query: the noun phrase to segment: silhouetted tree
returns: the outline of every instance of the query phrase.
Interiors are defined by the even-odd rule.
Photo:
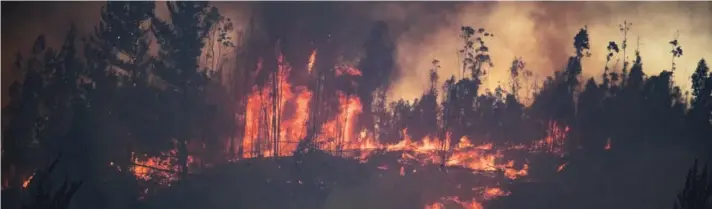
[[[712,112],[712,76],[709,72],[709,68],[705,60],[701,59],[699,62],[695,71],[691,77],[692,83],[692,92],[693,96],[691,114],[692,114],[700,118],[695,118],[703,124],[709,124],[710,119]]]
[[[357,91],[363,106],[363,112],[359,118],[360,124],[364,127],[373,127],[373,121],[367,116],[371,114],[372,96],[376,89],[389,89],[389,83],[394,75],[394,44],[389,35],[388,25],[384,22],[381,21],[374,23],[364,47],[364,58],[359,62],[358,67],[362,72],[362,76],[358,80],[359,85]]]
[[[159,61],[155,63],[157,74],[168,83],[172,106],[170,111],[174,118],[169,126],[173,135],[178,142],[178,163],[182,168],[182,175],[186,175],[188,171],[188,142],[197,138],[198,128],[195,124],[200,114],[206,110],[202,93],[208,78],[205,70],[201,70],[198,61],[205,43],[209,31],[217,20],[219,16],[211,15],[210,10],[217,10],[213,7],[209,7],[207,2],[167,2],[171,23],[154,18],[152,24],[152,30],[155,34],[161,47],[159,54]]]
[[[706,165],[701,170],[698,170],[697,159],[692,167],[689,171],[687,175],[684,188],[678,193],[674,207],[676,209],[707,209],[712,208],[712,179],[708,173],[709,171]]]
[[[59,158],[57,158],[44,170],[38,170],[29,183],[30,190],[29,190],[30,199],[29,204],[25,204],[20,208],[25,209],[69,209],[70,201],[78,190],[82,184],[82,182],[71,182],[65,179],[60,187],[55,189],[51,183],[51,176],[58,162]]]

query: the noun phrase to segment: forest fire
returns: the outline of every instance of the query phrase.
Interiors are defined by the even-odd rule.
[[[563,145],[569,131],[568,126],[562,126],[553,121],[548,122],[546,137],[529,145],[516,145],[497,147],[492,143],[473,144],[467,136],[462,136],[456,144],[451,145],[451,133],[447,132],[444,139],[429,135],[414,141],[409,134],[407,128],[401,131],[402,139],[394,143],[382,143],[367,129],[356,131],[359,116],[363,106],[358,96],[348,94],[339,90],[335,91],[338,112],[318,126],[318,133],[309,136],[310,125],[314,125],[314,105],[320,102],[315,100],[317,93],[306,86],[293,85],[288,79],[293,72],[291,67],[281,54],[277,57],[279,65],[277,70],[270,74],[267,83],[261,87],[254,85],[246,100],[245,126],[240,149],[241,155],[235,160],[274,156],[284,157],[290,156],[297,151],[299,144],[312,137],[317,148],[333,155],[356,159],[365,164],[375,150],[403,153],[398,161],[405,165],[411,162],[421,165],[441,164],[445,166],[464,168],[479,172],[502,172],[506,178],[514,180],[528,175],[529,164],[525,163],[517,167],[514,160],[505,160],[505,151],[518,150],[535,153],[540,152],[563,156]],[[137,179],[146,181],[156,178],[160,179],[159,184],[170,186],[171,182],[178,179],[176,174],[182,169],[176,163],[176,153],[175,149],[156,157],[133,157],[134,166],[132,170]],[[485,187],[479,189],[479,198],[464,202],[457,197],[445,197],[441,203],[433,203],[425,208],[442,208],[443,204],[457,204],[466,208],[482,208],[480,201],[487,201],[510,193],[498,187]],[[334,67],[334,76],[362,76],[361,71],[350,66],[338,65]],[[309,58],[307,72],[311,74],[316,60],[316,49]],[[418,170],[407,171],[403,165],[398,171],[401,176]],[[261,60],[257,63],[258,71],[267,70],[262,68]],[[388,170],[388,165],[380,165],[377,169]],[[443,151],[447,151],[447,155],[442,155]]]
[[[2,192],[3,208],[217,208],[310,208],[335,209],[383,208],[470,209],[551,208],[553,201],[562,208],[588,207],[664,209],[667,194],[652,187],[670,189],[684,160],[708,157],[712,126],[709,119],[712,79],[707,62],[701,58],[694,70],[690,59],[682,57],[682,44],[695,43],[685,56],[707,57],[699,31],[682,29],[672,40],[662,40],[667,26],[653,25],[654,37],[640,33],[648,47],[633,47],[628,19],[611,31],[594,17],[609,15],[576,14],[561,16],[547,11],[575,8],[599,9],[617,6],[527,4],[520,6],[487,3],[467,9],[465,4],[364,4],[264,2],[237,4],[175,1],[161,2],[133,2],[111,1],[58,10],[52,14],[87,9],[90,5],[98,10],[67,20],[66,35],[50,26],[47,31],[7,30],[18,34],[16,59],[4,57],[8,76],[3,95]],[[695,189],[710,188],[694,167],[676,201],[683,208],[695,199]],[[28,19],[19,4],[4,5],[22,12],[8,16],[20,25]],[[497,24],[504,14],[520,14],[523,18],[508,18],[522,24]],[[663,11],[627,13],[608,8],[606,12],[636,16]],[[662,46],[672,47],[665,59]],[[43,24],[55,24],[48,20],[35,18]],[[672,19],[685,17],[670,12]]]

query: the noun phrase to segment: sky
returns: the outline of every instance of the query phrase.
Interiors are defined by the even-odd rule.
[[[351,2],[343,4],[346,9],[343,15],[350,18],[372,21],[384,20],[391,29],[391,36],[395,41],[398,76],[389,89],[389,99],[415,99],[429,86],[427,73],[433,59],[441,60],[440,79],[459,74],[457,51],[462,41],[458,38],[461,26],[482,27],[496,35],[488,42],[495,65],[485,81],[485,86],[492,89],[499,83],[505,84],[509,82],[508,68],[515,57],[522,57],[528,69],[534,72],[536,80],[541,80],[564,67],[567,58],[573,54],[573,35],[586,25],[590,35],[592,56],[584,61],[584,77],[595,76],[598,80],[605,64],[606,46],[609,41],[620,42],[623,37],[617,26],[627,20],[633,23],[628,40],[629,45],[628,56],[631,60],[636,44],[640,49],[646,75],[653,75],[671,67],[670,41],[678,34],[678,39],[684,51],[684,55],[676,60],[677,66],[674,81],[685,89],[689,89],[689,77],[701,58],[712,59],[712,2],[447,2]],[[13,5],[2,2],[2,76],[2,105],[7,104],[7,88],[12,80],[17,78],[9,72],[16,52],[27,53],[38,35],[45,34],[50,46],[59,46],[71,22],[78,26],[80,33],[89,34],[97,23],[102,2],[25,2]],[[232,18],[238,30],[242,28],[252,12],[249,4],[234,2],[215,2],[224,15]],[[165,8],[159,4],[157,14],[165,14]]]

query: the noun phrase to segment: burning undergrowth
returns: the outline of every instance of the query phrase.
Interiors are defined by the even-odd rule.
[[[506,186],[518,181],[529,181],[530,164],[526,158],[535,155],[564,156],[563,148],[569,129],[552,121],[548,123],[546,136],[529,144],[497,144],[490,142],[475,144],[466,136],[453,140],[449,131],[442,139],[432,134],[420,139],[412,139],[407,129],[402,130],[396,143],[383,143],[370,128],[361,129],[358,120],[363,111],[363,105],[357,95],[349,93],[349,87],[357,87],[361,71],[353,66],[339,65],[329,68],[316,68],[317,50],[313,50],[303,71],[312,79],[311,86],[294,84],[289,78],[297,73],[280,52],[277,56],[277,69],[264,69],[263,59],[259,59],[255,71],[268,74],[264,84],[253,86],[246,97],[243,131],[224,144],[239,143],[227,148],[226,162],[233,162],[218,167],[201,163],[201,156],[188,155],[188,171],[192,174],[182,179],[178,176],[182,168],[178,164],[175,149],[154,157],[134,155],[132,171],[139,181],[154,182],[158,185],[144,187],[141,198],[153,204],[164,198],[174,198],[178,191],[233,190],[235,200],[245,207],[281,208],[288,206],[270,202],[261,196],[276,196],[292,198],[282,204],[297,204],[305,208],[331,208],[330,204],[339,204],[340,196],[356,191],[379,188],[388,182],[400,191],[408,190],[406,197],[391,194],[392,198],[405,198],[401,205],[387,206],[393,208],[416,206],[431,208],[443,208],[450,204],[466,208],[482,208],[485,202],[511,194]],[[222,193],[217,191],[191,197],[189,202],[216,202],[212,193]],[[328,79],[342,81],[348,84],[336,89],[326,88]],[[193,152],[206,147],[191,145]],[[422,201],[404,201],[414,198]],[[397,200],[388,204],[400,204]],[[562,164],[557,171],[564,169]],[[384,193],[371,191],[366,193]]]
[[[291,4],[264,4],[265,15],[257,15],[257,28],[251,23],[231,39],[233,24],[205,3],[167,2],[172,17],[182,17],[170,23],[146,13],[153,10],[153,2],[131,7],[131,3],[109,2],[97,32],[85,44],[85,57],[75,57],[75,30],[68,31],[67,44],[58,51],[45,47],[44,37],[38,38],[29,60],[18,58],[17,67],[27,72],[24,83],[13,83],[12,124],[3,135],[3,156],[13,165],[3,164],[3,191],[25,191],[42,175],[35,175],[36,160],[58,149],[69,149],[71,173],[90,182],[80,197],[93,200],[75,202],[126,207],[136,202],[150,208],[220,208],[225,207],[262,208],[495,208],[496,203],[531,194],[520,186],[559,180],[551,177],[584,176],[555,186],[607,189],[596,185],[614,181],[616,174],[609,178],[591,176],[617,170],[607,164],[620,164],[636,147],[629,138],[662,138],[685,135],[688,130],[703,135],[702,128],[669,127],[669,116],[680,116],[677,125],[702,123],[683,110],[686,103],[671,90],[669,72],[645,79],[638,54],[629,75],[607,77],[601,85],[591,78],[581,90],[581,62],[589,53],[588,28],[582,28],[574,39],[575,52],[566,68],[546,80],[542,88],[532,86],[532,98],[521,98],[521,81],[532,79],[521,58],[512,61],[510,87],[486,88],[486,75],[493,70],[487,43],[493,35],[483,28],[462,27],[461,64],[462,72],[442,82],[439,61],[433,60],[429,75],[429,85],[417,100],[388,102],[389,83],[398,79],[399,64],[394,63],[393,42],[383,21],[375,24],[371,31],[334,19],[349,14],[329,7],[304,10]],[[154,37],[160,42],[158,56],[147,53]],[[224,50],[236,53],[234,66],[225,58]],[[652,133],[631,125],[637,123],[650,125]],[[128,12],[132,13],[132,21],[115,20]],[[202,30],[200,37],[189,36],[197,25]],[[674,40],[673,60],[681,51]],[[650,110],[669,110],[671,114],[656,114]],[[660,161],[648,160],[656,170]],[[598,199],[600,194],[582,195]],[[607,159],[616,152],[620,158]]]

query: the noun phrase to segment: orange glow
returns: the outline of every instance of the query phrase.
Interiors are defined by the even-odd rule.
[[[314,49],[311,54],[309,58],[309,60],[307,68],[309,73],[312,73],[314,64],[315,64],[317,51],[318,50]]]
[[[322,149],[327,150],[355,150],[367,147],[361,147],[368,145],[370,140],[364,138],[356,137],[354,129],[356,125],[357,116],[362,112],[360,99],[354,95],[347,95],[337,90],[337,95],[339,103],[339,114],[333,119],[323,124],[321,128],[322,132],[321,136],[317,137],[316,143],[323,144]]]
[[[561,165],[557,168],[557,172],[560,172],[564,170],[564,169],[568,164],[569,163],[565,163]]]
[[[132,154],[133,161],[134,165],[131,170],[134,175],[138,179],[146,181],[156,178],[159,178],[159,184],[167,185],[178,178],[174,173],[164,171],[180,172],[180,167],[176,163],[177,159],[175,158],[176,150],[172,150],[167,153],[163,153],[158,157],[149,157],[146,155],[144,155],[140,158],[133,153]]]
[[[486,188],[484,192],[484,197],[487,201],[488,200],[503,196],[506,196],[510,194],[510,192],[504,191],[502,189],[498,188]]]
[[[569,126],[563,126],[554,121],[550,121],[549,120],[545,138],[536,142],[531,146],[530,150],[536,152],[540,152],[555,153],[562,156],[566,153],[563,152],[564,144],[570,130]]]
[[[344,65],[339,65],[335,67],[335,75],[337,76],[346,75],[357,76],[361,76],[362,74],[363,73],[359,70],[350,66]]]
[[[318,149],[338,156],[356,159],[363,163],[367,162],[370,156],[377,151],[398,152],[400,165],[390,165],[395,169],[389,169],[389,165],[380,165],[376,169],[397,171],[402,177],[409,173],[415,173],[417,169],[405,165],[422,165],[441,164],[445,166],[466,168],[474,172],[500,174],[509,179],[520,179],[529,175],[529,164],[504,156],[510,151],[519,151],[533,153],[551,153],[564,156],[564,145],[570,129],[567,125],[548,120],[545,137],[528,144],[508,145],[495,144],[487,140],[471,140],[466,136],[462,136],[456,144],[451,144],[452,133],[426,135],[420,139],[412,139],[406,128],[402,130],[401,139],[394,143],[381,143],[374,130],[366,128],[358,131],[359,117],[363,111],[363,104],[358,96],[337,90],[331,91],[328,96],[309,88],[311,84],[299,85],[291,83],[289,79],[293,72],[283,55],[279,54],[276,60],[279,64],[277,69],[263,69],[263,59],[259,59],[256,70],[260,72],[269,71],[265,85],[253,85],[245,99],[244,132],[236,136],[243,140],[236,145],[225,143],[241,153],[226,160],[231,161],[249,158],[292,155],[301,141],[307,138],[308,122],[313,114],[314,105],[326,103],[322,101],[314,101],[314,98],[334,97],[335,112],[328,112],[320,116],[317,131],[313,137]],[[182,170],[181,166],[177,165],[176,150],[174,149],[157,156],[132,156],[133,166],[130,171],[140,180],[157,180],[160,185],[168,185],[178,179],[176,174]],[[461,200],[456,197],[444,197],[440,201],[425,206],[432,209],[443,208],[449,204],[455,204],[462,208],[482,209],[482,202],[510,194],[510,192],[498,187],[480,187],[476,190],[479,197],[468,201]],[[334,68],[334,76],[347,76],[343,79],[363,75],[360,70],[347,65],[339,65]],[[315,48],[311,53],[307,67],[308,73],[313,72],[317,52]],[[189,165],[200,160],[189,156]],[[559,171],[563,170],[564,164],[559,167]],[[142,194],[146,194],[149,190],[144,190]],[[276,154],[275,147],[279,150]]]
[[[23,188],[27,188],[35,175],[35,173],[32,174],[32,175],[25,180],[23,182],[22,186]]]
[[[455,204],[464,209],[483,209],[483,208],[482,204],[474,200],[468,201],[463,201],[461,200],[457,197],[446,197],[441,199],[441,202],[432,203],[425,206],[425,209],[445,209],[445,203],[454,204]]]

